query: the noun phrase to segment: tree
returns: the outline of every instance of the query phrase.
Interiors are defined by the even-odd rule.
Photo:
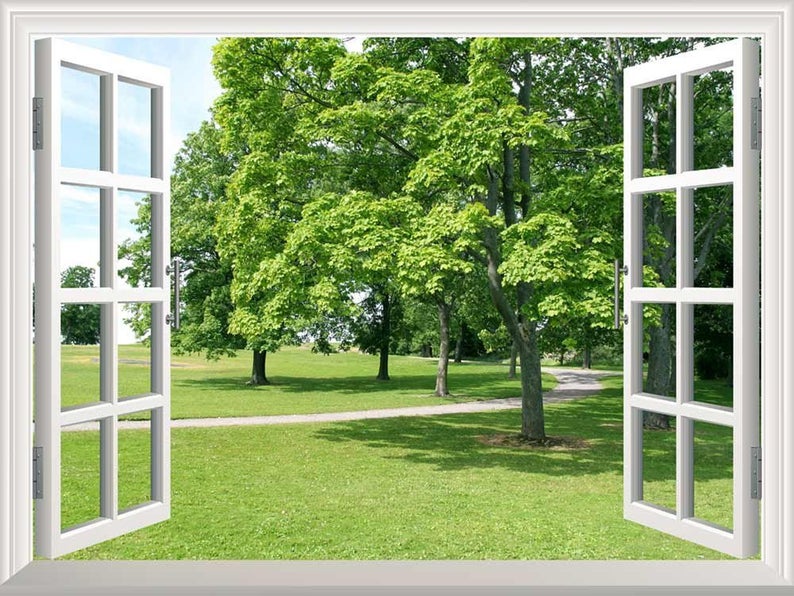
[[[398,251],[397,258],[399,264],[398,277],[405,293],[418,299],[432,304],[437,308],[439,325],[439,357],[435,388],[435,396],[445,396],[449,394],[448,383],[448,373],[451,345],[451,322],[456,303],[466,291],[467,277],[473,273],[475,267],[468,255],[478,248],[478,231],[476,219],[472,220],[468,209],[458,210],[454,195],[443,202],[439,201],[431,209],[408,224],[410,236],[403,242]]]
[[[327,191],[327,163],[335,156],[332,148],[309,134],[306,129],[316,118],[319,107],[314,97],[323,95],[336,57],[345,52],[341,42],[335,39],[289,39],[234,38],[221,40],[214,49],[213,62],[215,73],[224,91],[215,104],[214,113],[223,133],[223,145],[239,152],[239,162],[226,190],[227,200],[221,208],[214,229],[221,257],[231,265],[232,275],[230,294],[234,309],[229,320],[230,331],[245,338],[248,346],[259,354],[263,363],[267,352],[297,341],[301,330],[320,324],[318,310],[311,302],[315,281],[325,288],[317,270],[287,261],[283,256],[290,231],[303,218],[303,208],[315,194]]]
[[[61,335],[63,344],[96,345],[100,340],[100,305],[94,304],[62,304],[61,309]],[[61,286],[67,288],[83,288],[94,287],[94,269],[78,265],[67,268],[61,275]]]
[[[171,181],[171,254],[180,259],[182,271],[181,311],[181,326],[171,334],[174,353],[204,353],[209,360],[224,356],[236,356],[238,349],[252,348],[252,372],[249,382],[254,385],[267,384],[265,356],[242,337],[229,330],[229,321],[233,308],[230,289],[232,276],[231,263],[219,255],[215,228],[232,174],[236,171],[238,158],[234,149],[223,149],[220,128],[212,121],[204,121],[196,131],[189,134],[176,156]],[[150,238],[148,233],[141,233],[137,240],[125,242],[120,248],[120,257],[129,259],[132,264],[120,272],[130,283],[135,286],[148,275],[148,256],[150,252]],[[138,216],[134,223],[139,232],[149,231],[151,223],[149,204],[145,200],[139,208]],[[151,326],[145,311],[132,313],[131,324],[141,338]]]

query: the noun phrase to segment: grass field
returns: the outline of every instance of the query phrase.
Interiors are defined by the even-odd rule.
[[[74,554],[68,558],[103,559],[713,559],[724,555],[622,520],[622,379],[608,378],[600,396],[546,406],[547,433],[583,438],[588,445],[576,450],[525,450],[484,445],[478,436],[516,432],[520,425],[519,411],[260,427],[174,429],[172,433],[173,487],[172,520]],[[730,431],[711,426],[696,433],[696,514],[710,521],[730,526],[731,462]],[[63,438],[65,476],[63,486],[69,523],[81,522],[98,515],[98,438],[90,433],[66,433]],[[665,506],[674,490],[675,433],[655,431],[645,433],[645,486],[648,499]],[[123,506],[148,499],[148,432],[120,431],[120,483]],[[727,393],[715,385],[715,395]]]
[[[240,352],[238,357],[209,361],[201,357],[175,356],[172,360],[172,418],[297,414],[430,405],[520,396],[519,380],[507,378],[507,366],[497,363],[466,362],[459,364],[450,363],[449,382],[451,396],[444,398],[433,397],[437,360],[405,356],[390,356],[390,382],[375,380],[378,363],[377,357],[353,352],[324,355],[313,354],[308,348],[289,347],[268,356],[268,377],[273,385],[256,387],[246,385],[251,369],[251,352]],[[63,346],[62,351],[62,406],[67,407],[99,400],[99,349],[95,346]],[[119,398],[149,392],[149,349],[142,345],[119,346]],[[550,375],[543,375],[544,391],[553,388],[556,380]]]

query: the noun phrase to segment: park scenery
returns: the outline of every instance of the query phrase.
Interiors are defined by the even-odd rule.
[[[623,69],[718,42],[712,39],[366,38],[356,47],[338,38],[223,38],[212,47],[212,71],[220,89],[206,120],[185,138],[174,159],[171,182],[171,254],[180,261],[180,327],[171,331],[172,519],[67,556],[88,559],[710,559],[726,556],[623,519],[623,332],[614,328],[614,260],[623,258]],[[64,408],[96,401],[100,392],[100,306],[68,303],[61,308],[61,404]],[[694,389],[701,402],[732,407],[732,307],[703,304],[694,308]],[[730,187],[697,189],[693,212],[696,286],[731,287],[733,244]],[[733,525],[731,428],[698,422],[695,428],[695,514],[728,529]],[[730,165],[732,141],[731,71],[699,75],[694,82],[694,158],[697,169]],[[62,433],[63,529],[99,516],[99,431],[87,424]],[[642,216],[645,285],[676,286],[676,193],[646,194]],[[643,421],[643,486],[646,501],[676,509],[676,419],[651,413]],[[650,304],[643,311],[644,392],[675,398],[675,305]],[[667,83],[643,90],[645,175],[675,172],[676,85]],[[149,500],[151,440],[146,412],[120,419],[118,480],[121,509]],[[118,347],[118,399],[151,392],[151,306],[141,303],[124,311],[138,342]],[[131,203],[128,237],[119,246],[120,275],[130,287],[151,285],[151,200],[143,195]],[[62,287],[96,286],[96,268],[72,264],[62,270]]]

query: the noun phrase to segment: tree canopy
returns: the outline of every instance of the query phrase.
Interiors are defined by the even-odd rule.
[[[453,334],[478,338],[491,351],[511,346],[521,362],[522,436],[542,442],[546,437],[540,379],[541,353],[575,349],[588,356],[599,345],[621,343],[612,330],[612,261],[622,253],[622,72],[627,66],[710,42],[690,39],[367,38],[360,53],[349,52],[337,38],[227,38],[215,44],[213,66],[223,91],[213,107],[213,120],[189,137],[177,159],[174,178],[173,251],[187,261],[184,331],[173,334],[176,348],[218,356],[243,346],[255,352],[254,380],[265,382],[264,357],[285,344],[311,340],[319,352],[356,345],[363,351],[379,354],[378,379],[389,380],[388,356],[412,334],[438,342],[437,396],[450,393],[447,376]],[[700,193],[695,204],[697,277],[704,284],[730,284],[729,198],[721,188]],[[719,167],[731,121],[724,109],[730,76],[719,72],[696,82],[696,160],[700,167]],[[645,90],[645,165],[651,173],[670,171],[674,150],[674,94],[669,84]],[[645,219],[646,278],[662,285],[669,283],[675,212],[664,193],[647,197]],[[665,395],[672,378],[674,335],[669,308],[648,311],[649,385]],[[724,319],[711,315],[695,338],[704,353],[723,353]],[[435,332],[411,330],[429,324],[428,309],[435,310]]]

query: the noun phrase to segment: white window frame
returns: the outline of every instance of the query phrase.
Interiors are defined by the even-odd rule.
[[[750,464],[753,447],[759,447],[759,320],[758,303],[759,281],[759,150],[750,145],[751,98],[759,98],[759,43],[745,37],[631,67],[624,73],[624,216],[625,308],[628,318],[624,328],[624,516],[630,520],[743,559],[757,554],[759,538],[759,501],[751,496],[752,469]],[[730,288],[697,287],[694,282],[694,248],[693,244],[694,188],[731,185],[733,211],[729,221],[733,234],[733,282]],[[693,388],[695,304],[716,304],[732,308],[733,398],[731,409],[698,402]],[[732,69],[733,155],[731,167],[697,170],[694,166],[694,76],[728,66]],[[732,428],[733,513],[730,529],[695,517],[694,423],[706,422]],[[676,194],[675,287],[647,287],[643,281],[643,200],[647,194],[667,191]],[[675,468],[676,503],[673,510],[643,499],[643,411],[675,416],[676,449]],[[674,83],[676,92],[676,155],[675,174],[643,176],[643,90],[664,83]],[[643,392],[644,305],[667,303],[675,309],[676,381],[674,398]]]
[[[35,446],[41,446],[43,494],[36,502],[36,555],[55,558],[163,521],[170,517],[170,330],[165,318],[170,308],[170,278],[166,271],[170,250],[170,165],[164,149],[164,133],[170,125],[170,70],[51,37],[35,42],[35,95],[43,98],[42,147],[35,153],[36,287],[39,307],[36,312],[35,374],[37,400]],[[99,189],[100,288],[60,288],[59,266],[62,231],[60,227],[58,197],[62,183]],[[101,304],[100,369],[100,402],[61,409],[61,370],[60,307],[68,303]],[[98,518],[67,529],[61,529],[61,435],[64,426],[91,422],[98,423],[100,500]],[[100,170],[61,167],[61,109],[62,69],[64,65],[96,75],[100,82]],[[146,193],[151,197],[151,287],[125,287],[118,276],[116,218],[119,191]],[[150,411],[151,461],[149,501],[121,511],[118,506],[118,420],[120,415]],[[151,310],[151,359],[150,392],[118,400],[118,328],[124,303],[149,303]],[[150,176],[135,176],[118,173],[118,83],[130,83],[150,91]]]
[[[497,0],[482,7],[472,0],[382,0],[375,5],[364,0],[346,0],[330,5],[317,0],[226,0],[116,0],[112,3],[89,0],[0,0],[0,582],[20,573],[0,590],[0,595],[25,585],[28,593],[52,593],[59,588],[106,594],[115,586],[145,592],[146,586],[194,587],[199,586],[391,586],[415,593],[417,586],[610,586],[606,593],[615,593],[614,586],[757,586],[794,585],[794,173],[790,165],[794,160],[794,0],[689,0],[684,4],[660,0],[606,0],[596,3],[583,0]],[[414,35],[632,35],[700,35],[759,36],[762,44],[763,97],[762,248],[762,418],[764,495],[762,499],[762,561],[676,562],[582,561],[512,562],[264,562],[244,564],[197,562],[32,562],[31,469],[31,352],[30,348],[31,278],[31,185],[30,98],[32,94],[32,40],[40,37],[106,34],[302,35],[391,34]]]

